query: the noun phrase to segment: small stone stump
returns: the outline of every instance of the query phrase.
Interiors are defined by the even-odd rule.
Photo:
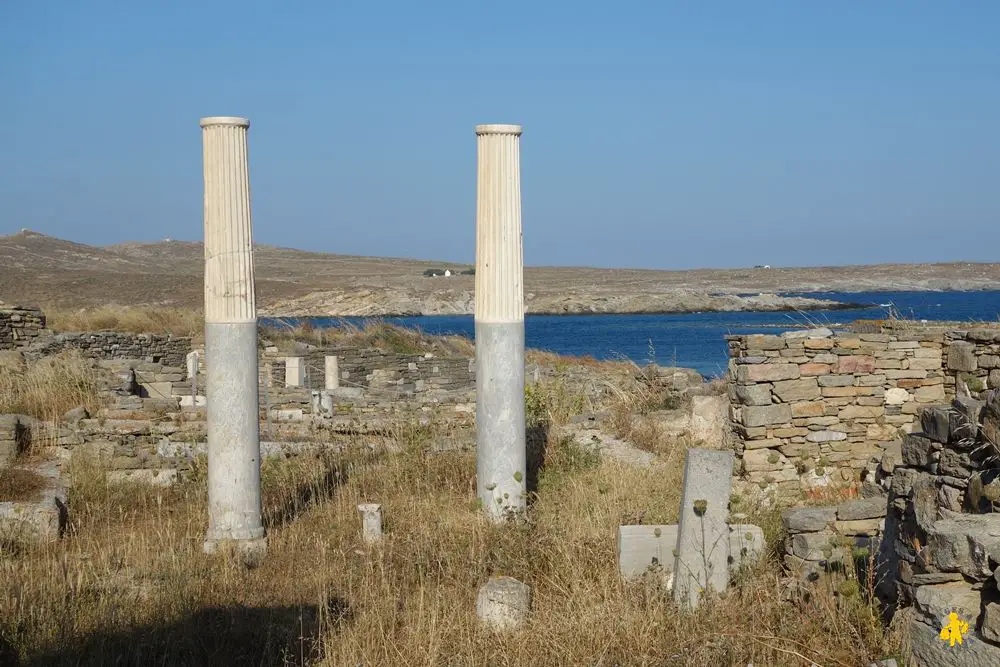
[[[479,589],[476,602],[476,614],[483,624],[495,630],[503,631],[516,629],[524,622],[530,610],[531,598],[531,590],[529,586],[511,577],[502,576],[492,578]]]
[[[362,521],[362,536],[365,541],[370,544],[375,543],[381,540],[383,535],[382,526],[382,510],[380,504],[370,503],[358,504],[358,510],[361,515]]]

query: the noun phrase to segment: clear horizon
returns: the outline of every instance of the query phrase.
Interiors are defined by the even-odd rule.
[[[952,5],[927,2],[839,5],[787,2],[688,6],[676,3],[508,5],[503,13],[453,2],[434,5],[301,3],[291,7],[179,0],[167,6],[122,9],[119,3],[0,5],[0,81],[9,98],[0,111],[0,235],[24,229],[92,245],[171,239],[201,240],[201,117],[219,114],[248,116],[255,240],[262,244],[348,255],[414,258],[468,265],[474,260],[475,124],[493,122],[521,123],[525,261],[528,266],[658,269],[743,268],[757,264],[787,267],[995,261],[1000,237],[1000,197],[995,196],[995,176],[1000,170],[1000,51],[995,45],[1000,5],[982,0]]]

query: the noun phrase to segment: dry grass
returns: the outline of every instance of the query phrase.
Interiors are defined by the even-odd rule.
[[[344,320],[334,327],[313,327],[308,320],[300,324],[262,327],[261,336],[279,347],[295,342],[302,342],[320,346],[374,348],[400,354],[421,354],[429,352],[445,356],[474,356],[473,341],[461,336],[443,336],[427,334],[416,328],[403,327],[387,323],[379,319],[370,319],[359,325]]]
[[[45,478],[29,470],[18,467],[10,467],[0,471],[0,502],[21,501],[34,499],[40,491],[44,489],[47,483]]]
[[[428,454],[427,444],[413,440],[396,455],[374,456],[364,448],[333,456],[303,456],[281,464],[268,463],[264,471],[265,515],[269,522],[269,555],[254,571],[201,553],[206,501],[203,483],[166,490],[107,487],[90,470],[77,469],[70,499],[73,536],[30,553],[0,553],[0,637],[31,664],[80,664],[561,665],[574,664],[669,665],[802,665],[858,665],[883,656],[893,649],[871,609],[858,596],[843,597],[818,588],[808,602],[783,602],[777,566],[771,558],[743,577],[727,598],[707,603],[694,616],[680,612],[665,594],[640,584],[626,585],[616,576],[615,535],[618,524],[642,512],[644,523],[676,521],[676,493],[665,489],[661,472],[626,467],[572,450],[570,443],[551,443],[537,496],[524,523],[490,526],[475,506],[473,454],[460,452]],[[517,577],[533,587],[533,615],[523,632],[496,636],[478,628],[473,610],[476,590],[485,579],[498,573]],[[358,502],[382,502],[386,519],[386,538],[382,546],[368,547],[359,538]]]
[[[93,413],[99,405],[97,394],[97,373],[92,363],[75,352],[65,352],[58,355],[43,358],[30,365],[26,370],[17,370],[0,367],[0,413],[13,413],[30,415],[47,421],[57,419],[67,411],[82,405]]]
[[[195,337],[203,335],[204,323],[204,315],[200,310],[178,308],[132,307],[98,307],[76,310],[44,309],[47,327],[59,332],[72,331],[99,331],[106,330],[129,333],[153,333]]]

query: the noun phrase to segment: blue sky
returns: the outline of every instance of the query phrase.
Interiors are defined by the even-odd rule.
[[[474,257],[475,124],[521,123],[524,252],[527,264],[673,268],[929,261],[997,261],[1000,229],[1000,4],[989,0],[850,2],[395,2],[144,2],[3,0],[0,14],[0,235],[26,228],[88,243],[202,237],[200,116],[241,115],[251,118],[250,155],[255,236],[258,242],[341,253],[469,261]]]

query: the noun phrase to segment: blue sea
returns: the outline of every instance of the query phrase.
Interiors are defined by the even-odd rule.
[[[589,355],[599,359],[627,358],[639,364],[650,362],[694,368],[708,377],[722,375],[727,364],[726,334],[768,333],[810,324],[834,328],[847,325],[857,319],[877,319],[896,314],[911,319],[1000,322],[1000,291],[970,292],[904,292],[814,293],[803,295],[868,306],[858,309],[768,313],[699,313],[668,315],[530,315],[525,318],[526,347],[579,356]],[[383,319],[387,322],[417,328],[431,334],[457,334],[474,338],[473,316],[422,316]],[[314,327],[336,326],[343,321],[364,322],[356,318],[309,318]]]

